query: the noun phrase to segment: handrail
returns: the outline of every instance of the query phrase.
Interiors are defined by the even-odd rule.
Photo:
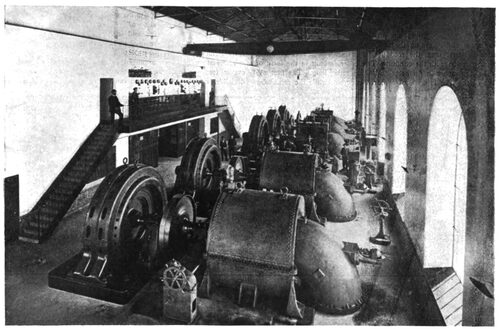
[[[197,94],[171,95],[138,98],[138,104],[129,105],[129,120],[140,120],[155,114],[165,112],[170,112],[182,109],[187,106],[192,107],[192,106],[201,107],[201,96],[198,92]]]
[[[235,112],[230,101],[228,96],[226,95],[224,95],[224,99],[225,105],[226,105],[233,120],[235,130],[239,133],[241,130],[241,124],[237,117]]]

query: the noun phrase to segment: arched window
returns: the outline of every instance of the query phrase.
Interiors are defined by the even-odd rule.
[[[367,84],[365,81],[363,84],[363,92],[362,105],[362,109],[361,118],[360,118],[362,126],[365,126],[365,122],[367,110]]]
[[[392,193],[397,194],[404,193],[406,185],[407,148],[407,106],[405,89],[403,85],[400,85],[397,91],[394,118],[394,133],[392,179]]]
[[[367,126],[367,134],[375,134],[376,118],[376,84],[374,81],[371,86],[370,98],[369,115],[369,122]]]
[[[458,276],[463,282],[464,270],[467,174],[467,149],[466,132],[463,114],[458,100],[452,89],[446,86],[439,89],[432,106],[429,127],[427,155],[426,198],[425,221],[424,267],[453,267]]]
[[[369,84],[367,81],[364,85],[365,90],[364,107],[363,122],[363,126],[366,129],[367,126],[369,121],[369,99],[370,95]]]
[[[378,128],[379,126],[378,137],[379,137],[378,142],[378,162],[385,162],[386,144],[386,113],[387,109],[386,104],[386,88],[385,83],[382,83],[380,87],[380,110],[379,121]]]

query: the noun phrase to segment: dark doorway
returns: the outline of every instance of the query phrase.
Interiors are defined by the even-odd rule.
[[[203,136],[204,126],[204,118],[193,120],[166,127],[159,130],[159,135],[158,152],[160,157],[178,157],[182,156],[189,142],[193,138]]]
[[[111,90],[113,89],[114,85],[114,80],[111,78],[101,78],[100,81],[100,123],[109,123],[111,120],[111,116],[109,111],[108,102],[108,98],[111,94]]]
[[[5,220],[5,241],[11,241],[18,239],[19,229],[19,178],[18,174],[13,176],[7,177],[4,180],[4,184]]]
[[[130,136],[129,141],[129,163],[134,163],[136,162],[156,167],[158,166],[158,130],[154,130],[142,134],[134,135]]]

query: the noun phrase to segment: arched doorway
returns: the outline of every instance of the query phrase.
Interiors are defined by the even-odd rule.
[[[463,283],[464,270],[465,248],[466,201],[467,179],[467,146],[465,125],[461,107],[455,94],[451,88],[446,86],[439,89],[432,106],[429,127],[427,155],[426,200],[425,218],[424,267],[453,267],[459,278]]]
[[[397,92],[396,98],[394,118],[394,131],[393,154],[392,181],[392,193],[395,194],[405,193],[406,184],[407,149],[407,106],[405,89],[403,85],[400,85]]]
[[[385,162],[386,144],[386,113],[387,109],[386,104],[386,88],[385,83],[382,83],[380,87],[380,110],[379,121],[378,128],[379,126],[378,137],[378,162]]]

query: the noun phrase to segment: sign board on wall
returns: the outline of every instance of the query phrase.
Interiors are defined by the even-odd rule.
[[[140,68],[142,69],[129,69],[128,72],[128,76],[131,77],[150,77],[152,76],[152,72],[150,70]]]
[[[182,73],[182,78],[196,78],[196,72],[194,71],[190,72],[186,72]]]

